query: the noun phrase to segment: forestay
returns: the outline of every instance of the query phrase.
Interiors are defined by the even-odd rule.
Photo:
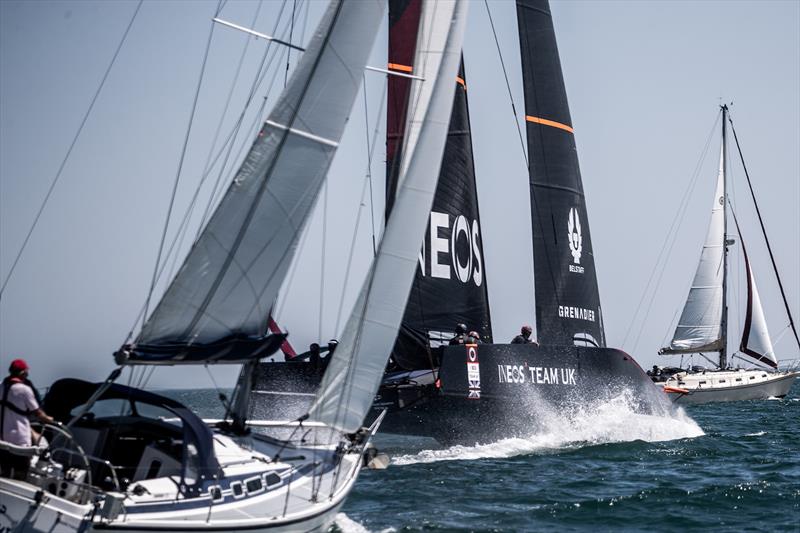
[[[282,339],[268,333],[267,318],[296,249],[298,237],[306,222],[337,148],[362,79],[363,70],[383,14],[385,2],[381,0],[353,1],[333,0],[327,9],[307,49],[224,197],[155,310],[144,326],[126,362],[185,362],[234,361],[266,356],[276,349]]]
[[[723,306],[724,252],[724,204],[725,200],[724,179],[724,155],[721,151],[716,190],[708,232],[703,247],[698,267],[685,305],[669,347],[662,349],[660,353],[679,353],[713,351],[720,351],[724,345],[721,326]]]
[[[425,230],[437,183],[453,100],[453,81],[457,73],[467,12],[467,1],[447,0],[436,2],[426,2],[423,7],[421,29],[416,49],[414,64],[420,67],[417,73],[426,81],[416,84],[412,92],[408,131],[417,130],[415,142],[406,144],[403,157],[409,161],[400,167],[408,170],[400,176],[395,203],[376,257],[343,333],[341,341],[324,376],[320,389],[310,410],[310,418],[346,432],[353,432],[360,428],[374,398],[401,321],[416,268],[419,249]]]

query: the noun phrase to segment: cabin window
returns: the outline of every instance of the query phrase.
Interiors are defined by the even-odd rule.
[[[274,473],[269,474],[265,476],[265,481],[268,486],[276,485],[277,484],[281,482],[281,480],[280,476]]]
[[[213,486],[209,488],[209,494],[213,502],[218,502],[224,500],[223,494],[220,486]]]
[[[231,489],[233,494],[235,498],[240,498],[244,496],[244,491],[241,482],[235,482],[230,484]]]
[[[255,494],[261,492],[264,488],[260,477],[256,477],[245,480],[245,484],[247,491],[249,495]]]

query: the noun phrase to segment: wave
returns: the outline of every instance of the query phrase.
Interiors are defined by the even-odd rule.
[[[370,530],[365,527],[361,524],[351,519],[344,513],[340,513],[336,514],[333,530],[343,533],[370,533]],[[387,528],[380,531],[380,533],[390,533],[396,531],[394,528]]]
[[[538,431],[528,436],[503,439],[493,443],[470,446],[456,445],[444,449],[424,450],[417,453],[397,456],[392,459],[392,465],[405,465],[453,460],[469,460],[491,458],[504,458],[535,453],[573,449],[602,444],[638,441],[657,442],[698,437],[705,434],[695,421],[680,408],[665,411],[659,415],[641,413],[630,391],[623,391],[618,396],[596,401],[589,405],[558,409],[553,408],[542,410],[542,404],[537,404],[537,412],[541,421]]]

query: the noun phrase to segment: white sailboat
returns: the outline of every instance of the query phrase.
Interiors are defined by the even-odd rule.
[[[744,260],[747,278],[747,301],[742,328],[742,336],[738,353],[730,354],[728,339],[728,314],[727,292],[729,275],[728,260],[729,248],[737,242],[728,233],[727,214],[731,207],[726,193],[727,173],[727,137],[728,106],[722,105],[722,142],[717,180],[710,223],[698,266],[684,308],[669,346],[660,350],[659,354],[700,354],[718,352],[716,368],[709,370],[701,367],[665,373],[658,369],[652,377],[659,382],[674,401],[682,403],[701,403],[782,397],[786,395],[800,372],[792,371],[778,371],[778,362],[768,330],[755,279],[735,213],[734,218]],[[730,356],[746,356],[760,366],[752,369],[733,368]],[[788,305],[785,306],[796,340],[797,335]]]
[[[271,424],[248,419],[249,381],[259,359],[274,352],[286,336],[268,331],[267,319],[344,129],[385,7],[383,0],[360,1],[332,0],[295,71],[228,190],[156,308],[133,343],[124,346],[114,355],[121,366],[102,384],[66,379],[53,384],[44,406],[65,425],[48,428],[49,444],[32,450],[3,444],[4,449],[35,456],[34,463],[24,479],[0,478],[0,529],[12,531],[325,531],[354,484],[380,417],[368,428],[362,427],[399,327],[439,173],[466,18],[467,2],[452,0],[426,4],[425,84],[417,84],[419,102],[410,118],[418,132],[418,143],[407,154],[394,214],[390,217],[379,249],[320,390],[308,414],[295,421],[278,424],[290,435],[278,438],[252,430]],[[228,421],[203,421],[186,406],[165,397],[114,383],[126,365],[244,363]]]

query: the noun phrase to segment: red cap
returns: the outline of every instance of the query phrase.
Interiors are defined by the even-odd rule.
[[[29,370],[29,367],[25,360],[21,359],[16,359],[11,362],[9,369],[9,373],[14,374],[19,374],[25,371]]]

